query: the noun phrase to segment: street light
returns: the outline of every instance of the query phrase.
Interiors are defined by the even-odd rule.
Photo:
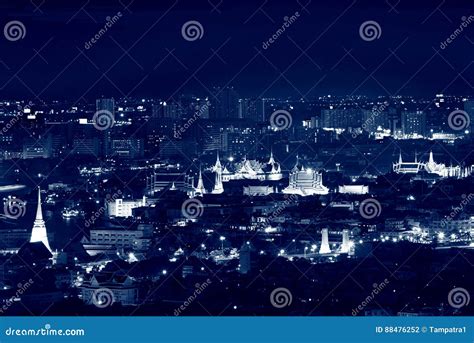
[[[310,249],[306,246],[304,249],[304,258],[306,258],[306,255],[308,249]]]

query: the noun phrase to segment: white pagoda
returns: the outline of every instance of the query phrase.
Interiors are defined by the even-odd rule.
[[[31,243],[38,242],[42,242],[49,251],[52,252],[52,250],[49,244],[45,222],[43,219],[41,201],[41,192],[38,186],[38,202],[36,216],[33,226],[30,241]]]

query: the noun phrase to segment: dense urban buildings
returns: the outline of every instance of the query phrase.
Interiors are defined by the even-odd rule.
[[[0,5],[10,20],[0,39],[0,194],[0,313],[13,316],[388,316],[466,316],[474,314],[474,141],[473,131],[474,105],[472,54],[472,3],[379,2],[343,0],[327,4],[315,1],[164,1],[71,2],[67,3],[22,1]]]
[[[474,240],[472,131],[428,123],[425,113],[434,112],[441,118],[453,113],[472,116],[469,98],[442,95],[451,107],[440,109],[434,104],[440,95],[431,99],[390,97],[373,99],[366,97],[322,97],[307,101],[274,98],[258,100],[264,109],[249,116],[239,115],[239,104],[252,103],[253,99],[238,98],[234,88],[220,89],[225,106],[216,106],[217,99],[206,101],[206,112],[227,112],[220,117],[196,116],[199,106],[185,109],[161,99],[124,99],[102,98],[77,106],[30,102],[26,116],[23,101],[2,101],[3,125],[14,115],[19,119],[4,132],[1,159],[4,206],[1,234],[3,300],[11,314],[47,313],[52,314],[152,314],[173,315],[175,308],[193,292],[194,285],[208,279],[213,283],[183,314],[275,314],[350,315],[374,284],[389,282],[374,302],[356,311],[358,315],[470,314],[470,307],[454,308],[446,304],[446,295],[454,285],[470,285],[473,273],[458,273],[472,269]],[[292,305],[279,310],[268,301],[268,294],[280,286],[292,294]],[[17,284],[30,279],[34,282],[22,296],[12,298]],[[24,139],[24,131],[33,124],[38,139]],[[286,116],[292,124],[279,128],[275,114]],[[180,98],[191,103],[207,95]],[[64,113],[62,121],[52,123],[56,112]],[[367,126],[371,113],[379,119]]]

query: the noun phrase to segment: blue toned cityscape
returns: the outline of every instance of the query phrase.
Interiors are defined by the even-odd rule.
[[[122,329],[126,317],[145,329],[136,336],[138,342],[160,341],[149,329],[155,325],[162,327],[164,340],[181,321],[206,328],[219,324],[223,333],[233,321],[260,330],[251,320],[261,320],[261,330],[268,330],[286,318],[302,329],[296,340],[308,340],[305,325],[324,326],[323,342],[368,341],[473,341],[474,289],[474,91],[472,4],[464,0],[454,2],[345,0],[335,3],[311,0],[278,1],[174,0],[155,3],[143,0],[77,1],[70,2],[24,0],[1,3],[3,33],[0,37],[0,239],[0,289],[1,341],[12,342],[33,336],[79,336],[92,341],[132,341]],[[255,341],[291,342],[289,331],[274,332]],[[339,322],[352,330],[330,337],[330,329]],[[105,323],[100,333],[89,318]],[[101,335],[117,326],[115,334]],[[185,333],[179,342],[189,342]]]

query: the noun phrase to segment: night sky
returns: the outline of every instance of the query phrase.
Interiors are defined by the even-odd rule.
[[[14,19],[25,25],[26,36],[13,42],[0,35],[0,98],[30,98],[47,101],[53,99],[89,100],[101,95],[118,97],[131,96],[176,97],[181,94],[207,95],[214,86],[233,85],[241,96],[278,96],[310,99],[315,96],[327,94],[398,95],[432,96],[437,93],[472,95],[474,70],[472,59],[474,48],[474,19],[444,50],[439,47],[473,12],[471,1],[416,1],[412,0],[368,1],[339,0],[335,1],[233,1],[229,0],[175,1],[124,0],[118,1],[66,1],[34,0],[30,1],[1,1],[1,28]],[[202,39],[186,41],[181,34],[182,25],[191,20],[198,21],[204,29]],[[360,25],[368,20],[376,21],[381,27],[380,38],[370,41],[363,40],[359,34]],[[290,17],[297,12],[299,16],[274,43],[264,50],[262,46],[283,24],[285,17]],[[84,45],[105,25],[107,16],[113,17],[119,12],[123,15],[87,50]]]

